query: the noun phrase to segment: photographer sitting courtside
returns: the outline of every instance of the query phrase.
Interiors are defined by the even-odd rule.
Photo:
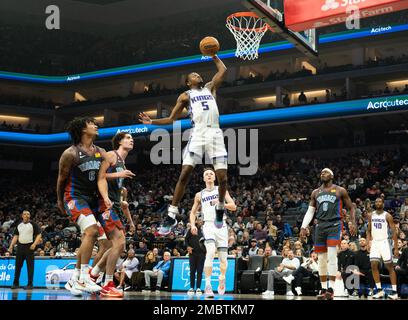
[[[12,254],[14,246],[17,244],[15,268],[15,275],[12,287],[10,288],[15,289],[19,288],[19,280],[22,267],[25,259],[27,264],[28,280],[27,287],[26,285],[25,289],[33,289],[34,261],[34,253],[37,246],[41,240],[41,231],[39,227],[36,223],[30,221],[30,212],[26,210],[22,214],[22,222],[18,224],[14,232],[14,236],[11,242],[9,249],[10,254]]]

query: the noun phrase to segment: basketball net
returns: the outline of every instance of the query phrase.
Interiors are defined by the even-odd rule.
[[[235,56],[245,60],[254,60],[258,58],[258,52],[261,40],[264,35],[269,28],[268,24],[252,12],[238,12],[227,17],[226,24],[227,27],[233,35],[236,41],[237,45]]]

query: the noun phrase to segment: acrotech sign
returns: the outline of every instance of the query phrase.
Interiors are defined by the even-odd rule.
[[[408,0],[284,0],[285,23],[287,27],[294,31],[300,31],[313,28],[317,28],[345,22],[349,15],[351,10],[359,9],[361,19],[373,16],[387,14],[398,11],[408,9]]]

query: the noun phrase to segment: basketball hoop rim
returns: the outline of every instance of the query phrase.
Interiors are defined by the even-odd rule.
[[[237,31],[256,31],[254,32],[260,33],[264,32],[269,29],[269,30],[273,31],[273,30],[267,23],[263,21],[264,25],[263,27],[257,28],[242,28],[234,26],[233,24],[229,24],[231,28],[232,28]],[[257,14],[251,11],[247,12],[237,12],[230,15],[226,18],[226,22],[228,23],[232,18],[248,17],[252,17],[257,18],[262,20]]]

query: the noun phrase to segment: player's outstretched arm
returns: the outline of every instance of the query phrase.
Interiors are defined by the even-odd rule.
[[[206,86],[208,87],[213,94],[215,94],[217,89],[220,87],[225,78],[226,73],[227,69],[226,67],[220,58],[216,55],[215,54],[212,58],[215,63],[216,66],[218,71],[217,72],[212,79]]]
[[[398,242],[398,237],[396,228],[393,218],[391,214],[387,213],[386,215],[386,219],[388,223],[389,227],[391,231],[394,247],[393,253],[395,257],[398,257],[399,255]]]
[[[64,190],[66,186],[69,174],[72,166],[75,160],[75,156],[76,154],[74,150],[70,147],[64,151],[60,159],[59,164],[59,172],[57,182],[57,205],[60,211],[63,213],[65,212],[64,206],[63,204]]]
[[[98,187],[98,189],[104,201],[107,208],[111,208],[112,204],[109,198],[108,193],[107,172],[107,171],[110,166],[115,164],[117,155],[112,151],[105,153],[105,157],[101,164],[99,171],[97,183]]]
[[[226,191],[225,199],[226,203],[225,204],[225,208],[230,211],[236,211],[237,209],[237,207],[234,200],[233,199],[230,195],[228,191]]]
[[[175,121],[181,116],[183,109],[187,107],[189,103],[189,98],[187,94],[188,93],[182,93],[178,98],[176,104],[171,113],[169,117],[158,119],[151,119],[148,115],[143,112],[139,113],[139,121],[145,124],[162,125],[171,124]]]

